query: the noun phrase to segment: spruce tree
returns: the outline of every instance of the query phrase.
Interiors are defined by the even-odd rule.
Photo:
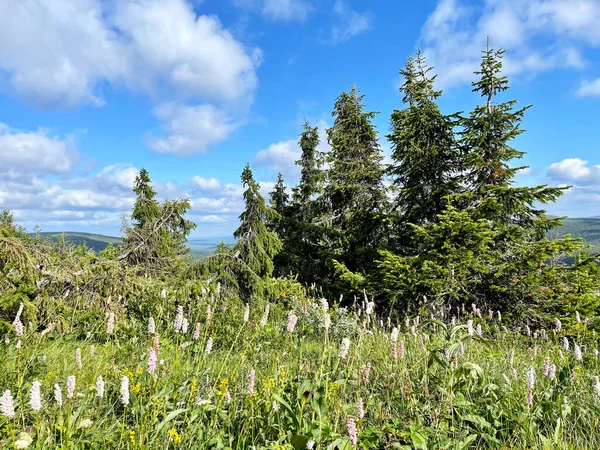
[[[328,168],[327,175],[327,183],[319,199],[323,215],[321,222],[328,227],[324,230],[325,242],[323,256],[328,260],[334,260],[344,268],[353,271],[368,272],[372,268],[377,249],[381,246],[386,234],[382,219],[387,207],[386,189],[383,183],[385,171],[382,162],[383,158],[377,137],[377,132],[372,122],[377,113],[364,111],[363,98],[357,87],[352,87],[350,92],[344,92],[337,98],[332,115],[334,119],[333,125],[327,132],[331,150],[327,155]]]
[[[400,72],[404,79],[400,92],[404,95],[402,100],[406,107],[401,110],[395,110],[391,117],[391,132],[387,137],[392,145],[392,162],[388,171],[396,193],[392,207],[393,211],[399,215],[399,228],[397,232],[402,238],[406,238],[410,230],[407,224],[421,225],[438,221],[437,216],[445,209],[447,202],[446,197],[458,191],[460,183],[459,174],[461,159],[454,137],[454,129],[457,119],[457,115],[446,115],[441,112],[436,102],[441,95],[441,91],[435,91],[433,84],[436,77],[430,75],[431,67],[427,67],[424,56],[419,52],[415,58],[409,57],[405,66]]]
[[[277,234],[267,228],[266,223],[271,222],[278,216],[273,209],[266,205],[264,199],[260,193],[260,186],[254,179],[248,163],[243,170],[241,178],[245,191],[243,195],[245,202],[245,208],[240,217],[240,225],[233,234],[237,241],[234,247],[234,251],[253,273],[264,280],[271,276],[273,269],[273,258],[281,249],[282,244]]]
[[[134,226],[139,229],[143,228],[146,223],[156,218],[160,213],[160,207],[158,203],[154,198],[156,194],[152,186],[151,180],[146,169],[142,168],[139,173],[135,178],[133,190],[136,195],[136,198],[131,216]]]
[[[274,187],[273,191],[270,192],[270,204],[271,208],[277,212],[280,216],[284,215],[286,207],[288,206],[289,196],[286,191],[286,187],[284,183],[283,177],[280,172],[278,175],[277,181]]]
[[[298,185],[292,189],[292,201],[285,210],[284,215],[285,231],[281,230],[279,235],[283,242],[283,250],[276,256],[276,274],[281,275],[295,274],[301,282],[311,284],[318,280],[325,272],[325,265],[323,260],[320,256],[319,250],[322,239],[322,227],[316,223],[318,215],[318,204],[315,199],[322,189],[324,173],[321,167],[323,156],[318,150],[319,142],[318,127],[313,127],[306,121],[298,143],[301,150],[301,158],[294,163],[300,167],[301,176]]]
[[[562,194],[565,188],[554,188],[543,185],[532,187],[514,187],[514,178],[517,171],[526,167],[511,166],[511,162],[521,158],[525,154],[511,146],[513,140],[525,131],[520,127],[525,113],[530,106],[516,109],[516,100],[512,100],[496,103],[497,96],[510,88],[507,77],[501,75],[503,50],[494,51],[488,47],[483,56],[480,70],[474,73],[480,77],[473,85],[473,91],[480,93],[486,102],[479,105],[468,116],[460,121],[462,129],[460,143],[466,157],[466,180],[469,190],[473,193],[472,202],[481,204],[485,199],[488,206],[485,211],[486,218],[505,224],[518,224],[525,227],[540,226],[546,230],[558,225],[559,220],[549,220],[542,209],[538,209],[536,205],[556,201]]]
[[[321,184],[323,180],[323,172],[320,168],[322,160],[322,156],[318,150],[319,140],[318,127],[311,127],[307,120],[304,124],[304,130],[300,136],[299,145],[302,152],[300,160],[294,162],[301,167],[301,176],[298,186],[293,189],[293,198],[294,202],[305,206],[311,198],[320,192]]]

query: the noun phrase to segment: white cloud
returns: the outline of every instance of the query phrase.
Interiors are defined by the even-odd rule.
[[[508,51],[504,61],[504,72],[509,75],[522,73],[530,75],[554,68],[582,68],[585,64],[581,48],[586,45],[600,46],[600,30],[596,25],[600,19],[600,3],[596,0],[484,0],[480,7],[463,0],[439,0],[436,8],[428,18],[421,32],[421,39],[424,44],[424,53],[439,75],[437,80],[440,87],[449,87],[473,81],[473,72],[478,69],[481,57],[481,50],[485,48],[488,35],[493,48],[503,48]]]
[[[238,126],[227,113],[209,104],[194,106],[183,106],[170,103],[159,106],[155,112],[158,118],[164,122],[164,126],[167,136],[163,137],[148,136],[147,143],[152,150],[161,153],[169,153],[183,156],[198,153],[206,153],[208,147],[226,139],[233,130]]]
[[[53,108],[73,107],[85,104],[100,106],[104,103],[102,90],[105,85],[123,87],[148,95],[159,104],[157,114],[163,121],[169,136],[149,140],[155,150],[169,153],[186,154],[205,151],[210,146],[223,140],[233,128],[226,109],[235,110],[240,117],[245,117],[258,83],[256,71],[263,57],[259,48],[248,49],[225,28],[216,16],[197,14],[188,0],[85,0],[59,1],[22,0],[17,2],[0,2],[0,81],[0,89],[15,93],[38,107]],[[199,120],[199,125],[209,127],[211,132],[200,134],[191,130],[186,120]],[[303,2],[291,1],[287,4],[296,14]],[[276,10],[274,2],[268,9],[274,14],[284,14],[284,9]],[[163,104],[191,105],[187,106],[168,107]]]
[[[515,176],[518,177],[524,177],[529,176],[533,174],[533,171],[531,167],[526,167],[516,171]]]
[[[72,137],[62,138],[50,135],[47,131],[41,129],[31,132],[26,132],[13,129],[4,124],[0,124],[0,167],[4,167],[4,171],[0,171],[0,176],[16,177],[25,174],[64,174],[70,172],[78,157]]]
[[[284,21],[304,21],[308,15],[313,9],[311,3],[303,0],[265,0],[262,9],[262,14],[273,20]]]
[[[268,19],[274,21],[281,21],[285,22],[298,21],[303,22],[314,9],[312,3],[307,0],[233,0],[234,4],[241,8],[259,13]]]
[[[335,44],[342,43],[359,34],[367,31],[371,28],[374,17],[373,13],[369,11],[365,12],[358,12],[351,9],[341,0],[337,0],[334,4],[333,11],[333,24],[331,28],[330,39],[325,43]]]
[[[598,79],[592,80],[581,81],[579,88],[576,93],[577,96],[582,97],[600,97],[600,78],[596,78]]]
[[[259,166],[264,166],[273,171],[282,173],[286,178],[291,177],[295,178],[299,176],[300,170],[295,161],[299,160],[301,156],[301,151],[296,140],[288,140],[272,144],[267,148],[258,152],[255,158],[255,163]]]
[[[596,185],[600,189],[600,164],[596,165],[590,165],[588,161],[578,158],[568,158],[561,161],[553,163],[547,168],[547,174],[552,180],[559,181],[581,185]]]

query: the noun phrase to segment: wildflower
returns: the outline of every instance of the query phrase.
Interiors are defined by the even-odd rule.
[[[502,374],[503,379],[506,383],[510,385],[511,383],[510,379],[509,378],[506,374]]]
[[[9,419],[13,418],[15,415],[14,404],[12,395],[10,390],[5,390],[0,399],[0,408],[3,414]]]
[[[189,323],[187,318],[183,318],[182,323],[181,332],[184,334],[186,334],[188,330]]]
[[[313,449],[315,445],[315,440],[313,439],[311,439],[307,442],[306,446],[307,450],[311,450]]]
[[[400,341],[399,346],[399,356],[401,359],[404,358],[405,354],[405,341]]]
[[[78,426],[78,428],[82,429],[86,429],[91,427],[93,423],[94,422],[90,419],[89,418],[81,420]]]
[[[182,440],[180,436],[175,428],[172,428],[168,430],[168,433],[171,438],[175,444],[177,444],[181,443]]]
[[[478,324],[476,329],[476,333],[480,336],[482,336],[482,329],[481,324]]]
[[[17,449],[25,449],[29,447],[33,441],[33,439],[29,433],[25,432],[21,432],[17,437],[17,438],[14,443],[14,447]]]
[[[166,299],[166,289],[162,289],[161,292],[161,297],[162,299]]]
[[[455,326],[456,324],[456,316],[452,316],[451,323],[452,326]]]
[[[95,385],[96,387],[96,397],[101,398],[103,398],[104,392],[105,387],[102,375],[98,375]]]
[[[367,362],[364,367],[363,372],[363,381],[366,383],[368,383],[370,374],[371,367],[371,363],[369,362]]]
[[[75,391],[76,381],[76,377],[72,375],[67,378],[67,398],[70,399],[73,397]]]
[[[272,409],[276,412],[280,410],[279,402],[278,404],[277,401],[273,400],[272,405]]]
[[[517,376],[517,372],[516,368],[512,367],[514,368],[511,368],[511,374],[516,380]]]
[[[16,344],[15,347],[16,349],[20,349],[22,345],[22,341],[19,339]]]
[[[249,305],[247,302],[245,305],[243,320],[245,324],[246,323],[249,321],[249,316],[250,310]]]
[[[152,374],[155,372],[157,365],[157,356],[155,351],[153,347],[149,349],[148,360],[148,373]]]
[[[414,336],[418,335],[417,334],[416,330],[416,326],[414,325],[412,325],[411,328],[411,334]]]
[[[578,311],[575,311],[576,322],[579,323],[581,323],[581,319],[580,314]]]
[[[290,314],[288,316],[288,320],[287,331],[291,333],[294,331],[295,326],[297,322],[298,317],[292,313],[290,311]]]
[[[553,381],[555,377],[556,373],[556,365],[553,364],[550,366],[549,373],[548,377],[550,381]]]
[[[203,399],[199,397],[198,396],[195,400],[195,405],[198,406],[202,406],[207,405],[212,403],[211,400],[205,399]]]
[[[542,340],[546,340],[547,338],[546,330],[545,329],[541,329],[540,332],[541,338]]]
[[[395,327],[392,329],[391,336],[391,341],[393,342],[397,342],[399,336],[399,332],[397,327]]]
[[[328,314],[324,314],[324,327],[326,331],[328,331],[331,325],[331,316]]]
[[[5,339],[5,343],[6,345],[10,344],[10,340],[7,336]]]
[[[123,376],[121,382],[120,392],[121,394],[121,400],[122,404],[126,406],[129,405],[130,396],[129,389],[129,379],[127,376]]]
[[[350,441],[354,447],[357,443],[357,431],[355,423],[353,419],[349,418],[347,421],[347,427]]]
[[[112,335],[114,332],[115,316],[113,312],[110,312],[108,317],[107,326],[107,333],[108,335]]]
[[[199,339],[201,326],[200,322],[197,322],[195,326],[195,329],[192,338],[196,341]]]
[[[595,397],[598,399],[600,399],[600,377],[596,376],[593,377],[594,383],[593,385]]]
[[[500,311],[497,311],[497,318],[498,322],[501,322],[502,320],[502,316]]]
[[[211,353],[213,345],[213,340],[212,336],[210,337],[209,337],[206,343],[205,350],[205,354],[209,355]]]
[[[554,318],[554,323],[556,332],[560,332],[562,328],[562,324],[560,320],[558,318]]]
[[[249,378],[248,389],[248,394],[250,395],[254,395],[255,374],[255,370],[251,370]]]
[[[596,359],[598,359],[599,355],[599,353],[598,349],[593,349],[593,352]]]
[[[490,321],[493,320],[493,310],[490,309],[489,312],[489,319]]]
[[[210,304],[207,305],[206,319],[206,323],[209,324],[211,322],[212,318],[212,309]]]
[[[365,312],[367,315],[371,315],[374,312],[375,304],[374,302],[367,302]]]
[[[511,348],[509,351],[508,355],[509,365],[512,366],[514,365],[514,357],[515,353],[514,348]]]
[[[356,402],[356,407],[358,420],[364,418],[364,407],[362,398],[358,398]]]
[[[564,337],[563,340],[563,345],[564,349],[568,351],[569,349],[569,342],[567,337]]]
[[[54,397],[56,402],[59,407],[62,407],[63,402],[62,395],[62,391],[59,384],[57,382],[54,386]]]
[[[548,378],[550,366],[550,359],[547,355],[544,360],[542,371],[543,375]]]
[[[345,359],[347,356],[349,349],[350,345],[350,341],[348,338],[344,338],[341,343],[339,351],[338,356],[341,359]]]
[[[531,331],[529,326],[527,324],[526,327],[526,332],[527,336],[531,336]]]
[[[270,305],[271,304],[267,303],[262,317],[260,322],[260,326],[261,328],[265,326],[267,322],[269,314],[270,309]]]
[[[459,341],[459,347],[460,355],[463,356],[464,356],[464,345],[462,341]]]
[[[458,365],[458,356],[456,355],[453,356],[452,365],[452,370],[455,371]]]
[[[225,395],[225,401],[228,403],[232,402],[231,401],[231,397],[229,391],[227,391]]]
[[[392,342],[391,345],[391,352],[392,360],[396,361],[397,359],[397,344],[394,342]]]
[[[324,313],[326,313],[329,309],[329,307],[327,299],[323,298],[321,298],[320,301],[321,308]]]
[[[94,357],[95,351],[95,346],[93,343],[90,347],[90,356],[93,357]]]
[[[533,367],[530,367],[526,372],[526,385],[528,389],[533,390],[535,385],[535,372]]]
[[[155,321],[153,317],[150,317],[148,323],[148,333],[151,334],[155,334],[156,330],[156,328]]]
[[[473,325],[473,320],[468,320],[467,324],[468,330],[468,332],[469,336],[473,336],[474,332]]]
[[[30,405],[33,411],[38,411],[42,408],[41,399],[41,383],[38,381],[33,381],[30,391]]]
[[[530,406],[533,404],[533,393],[532,389],[527,388],[527,405]]]
[[[174,323],[174,330],[176,333],[180,331],[181,331],[182,326],[184,317],[183,316],[183,306],[178,304],[177,308],[177,312]]]
[[[76,360],[76,364],[79,370],[80,369],[82,368],[81,352],[80,348],[76,348],[75,354]]]
[[[17,337],[22,337],[24,334],[24,327],[21,321],[17,318],[13,323],[14,329],[15,327],[15,332]]]
[[[574,347],[574,352],[575,360],[577,361],[581,361],[582,359],[582,352],[580,347],[578,346],[580,345],[575,344]]]
[[[476,316],[481,319],[482,318],[482,314],[480,309],[478,307],[476,310]]]

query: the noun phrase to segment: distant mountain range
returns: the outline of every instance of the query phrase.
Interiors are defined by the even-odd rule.
[[[550,238],[556,238],[570,233],[573,237],[582,237],[588,243],[594,247],[593,251],[600,252],[600,216],[589,218],[573,218],[565,219],[563,225],[550,233]],[[90,248],[96,251],[102,251],[110,242],[118,246],[121,242],[121,238],[117,237],[97,234],[78,232],[41,232],[41,236],[56,240],[60,234],[64,234],[67,241],[79,245],[84,243]],[[200,258],[208,255],[214,252],[219,243],[234,244],[236,240],[231,236],[220,236],[216,237],[190,238],[189,245],[192,255],[196,258]]]
[[[96,234],[80,232],[41,232],[40,235],[43,238],[49,238],[55,242],[62,233],[67,241],[77,245],[81,245],[85,243],[87,247],[96,251],[101,251],[110,243],[117,245],[121,244],[122,240],[118,237]],[[217,237],[193,238],[188,241],[192,255],[196,258],[200,258],[208,255],[214,252],[217,246],[222,242],[229,244],[235,243],[235,239],[231,236],[221,236]]]

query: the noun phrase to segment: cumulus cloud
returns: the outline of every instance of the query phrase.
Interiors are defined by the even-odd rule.
[[[584,46],[600,46],[600,30],[597,26],[600,16],[600,3],[596,0],[484,0],[482,5],[477,6],[465,0],[439,0],[435,9],[428,18],[421,32],[421,39],[424,44],[423,52],[439,74],[437,81],[441,87],[449,87],[473,81],[473,73],[479,66],[482,51],[489,36],[492,47],[508,50],[504,63],[505,74],[525,74],[532,75],[552,68],[582,68],[585,64],[582,51]]]
[[[300,168],[294,162],[299,160],[301,155],[301,151],[296,140],[288,140],[272,144],[267,148],[258,152],[255,158],[255,163],[260,166],[264,166],[273,171],[282,173],[286,178],[289,177],[297,178],[300,173]]]
[[[196,153],[205,153],[210,146],[225,140],[238,125],[226,112],[220,110],[209,104],[194,106],[183,106],[172,104],[165,104],[158,107],[155,112],[157,117],[164,123],[163,127],[167,135],[163,137],[148,136],[147,141],[148,146],[153,150],[159,153],[169,153],[183,156]]]
[[[229,104],[243,105],[241,115],[245,114],[258,83],[256,72],[262,58],[260,50],[247,48],[225,29],[216,16],[196,14],[191,3],[185,0],[127,0],[119,1],[89,0],[57,1],[23,0],[16,2],[0,2],[0,81],[0,89],[16,94],[38,107],[61,108],[90,104],[100,107],[104,102],[102,88],[107,85],[120,86],[148,95],[159,104],[174,102],[193,106],[158,107],[157,115],[165,121],[165,128],[169,134],[164,139],[149,140],[155,150],[180,154],[206,151],[207,147],[224,139],[234,129],[223,111]],[[190,118],[199,120],[199,125],[217,125],[210,136],[194,145],[190,142],[199,138],[184,122]],[[276,10],[274,1],[268,10],[275,14],[283,14],[284,9]],[[290,8],[298,2],[288,1]]]
[[[588,161],[578,158],[568,158],[551,164],[547,169],[548,176],[553,180],[561,182],[572,183],[580,185],[596,185],[600,190],[600,164],[594,165],[590,165]]]
[[[582,81],[576,93],[577,97],[600,97],[600,77],[599,79]]]
[[[374,15],[371,11],[361,12],[354,11],[350,8],[342,0],[338,0],[334,3],[333,10],[333,24],[330,31],[330,39],[325,43],[335,44],[342,43],[357,35],[367,31],[371,28],[374,19]]]
[[[50,135],[48,131],[41,129],[29,132],[12,129],[8,125],[0,123],[0,167],[5,168],[0,172],[0,176],[15,177],[25,174],[51,174],[58,175],[70,172],[77,160],[78,156],[72,137],[63,138]]]

